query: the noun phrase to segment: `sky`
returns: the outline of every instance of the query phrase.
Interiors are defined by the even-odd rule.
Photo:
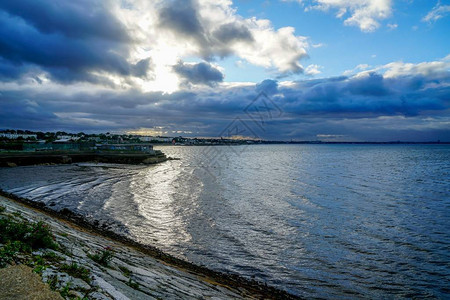
[[[95,133],[106,132],[169,136],[252,138],[274,140],[374,141],[450,141],[450,0],[191,0],[76,0],[22,0],[0,2],[0,129],[20,129]]]

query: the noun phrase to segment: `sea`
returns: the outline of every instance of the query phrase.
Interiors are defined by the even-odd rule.
[[[67,208],[141,243],[151,245],[175,256],[215,270],[239,275],[266,283],[304,298],[352,299],[357,298],[387,299],[394,298],[450,298],[450,145],[297,145],[278,145],[202,146],[157,146],[169,157],[180,158],[151,166],[84,163],[65,165],[0,168],[0,188],[31,200],[44,203],[56,210]]]

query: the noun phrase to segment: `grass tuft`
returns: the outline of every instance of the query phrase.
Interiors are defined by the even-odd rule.
[[[88,257],[99,264],[104,266],[108,266],[114,255],[114,254],[113,250],[109,247],[106,248],[98,253],[92,254],[88,254]]]
[[[132,273],[129,269],[124,266],[119,266],[119,268],[123,274],[124,276],[129,277],[130,277]]]
[[[126,284],[132,288],[136,290],[140,290],[140,286],[139,283],[138,283],[134,281],[130,278],[129,279],[129,280]]]
[[[48,279],[47,284],[49,284],[51,290],[55,291],[57,289],[58,279],[57,275],[50,275]]]
[[[63,264],[60,269],[73,277],[79,278],[89,283],[91,282],[90,274],[90,270],[82,266],[79,266],[76,262],[72,262],[70,265],[66,264]]]

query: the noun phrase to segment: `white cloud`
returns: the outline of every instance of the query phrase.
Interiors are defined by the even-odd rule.
[[[320,69],[324,68],[323,67],[316,64],[310,64],[312,65],[308,65],[305,70],[305,75],[312,76],[313,76],[317,75],[321,73]]]
[[[370,65],[366,64],[360,64],[355,67],[355,68],[348,70],[344,71],[343,74],[345,76],[349,76],[355,73],[355,72],[367,70],[369,67],[370,69]]]
[[[399,62],[393,62],[385,65],[378,69],[385,70],[384,77],[389,78],[404,76],[416,75],[420,75],[425,76],[431,78],[438,78],[444,76],[448,76],[450,72],[450,54],[442,59],[435,61],[418,63],[418,64]]]
[[[435,7],[424,17],[422,19],[423,22],[427,22],[432,23],[430,22],[435,22],[440,19],[444,17],[450,13],[450,5],[441,5],[439,1]]]
[[[143,36],[142,40],[146,42],[145,48],[149,49],[149,54],[154,55],[160,50],[166,64],[175,64],[180,58],[196,56],[209,60],[234,55],[243,61],[282,73],[297,73],[303,70],[299,60],[307,56],[306,50],[308,46],[307,38],[295,35],[295,29],[291,27],[274,28],[270,20],[253,17],[245,18],[238,14],[232,6],[232,1],[226,0],[206,0],[160,1],[142,2],[135,0],[133,20],[143,20],[140,31]],[[163,19],[161,15],[163,10],[170,18]],[[184,16],[186,21],[173,22],[176,18],[171,17],[177,17],[180,21]],[[192,26],[186,30],[186,25]],[[165,55],[169,51],[171,55]],[[152,60],[158,62],[158,58]]]
[[[314,48],[320,48],[326,46],[324,43],[318,43],[316,44],[315,44],[310,45]]]
[[[394,23],[393,24],[389,23],[388,25],[387,23],[387,27],[391,30],[395,30],[394,29],[398,28],[398,24]]]
[[[345,18],[344,24],[350,26],[358,26],[362,32],[374,32],[380,25],[379,21],[383,20],[391,16],[392,12],[392,0],[295,0],[298,2],[305,5],[306,3],[305,11],[314,9],[318,10],[327,11],[331,9],[336,10],[336,18]]]

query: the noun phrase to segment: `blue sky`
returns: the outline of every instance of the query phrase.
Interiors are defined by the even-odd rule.
[[[53,0],[24,0],[0,2],[0,129],[13,128],[43,130],[136,132],[155,135],[218,136],[237,119],[249,130],[240,132],[237,136],[288,140],[377,141],[404,140],[416,141],[450,140],[450,33],[450,0],[274,0],[270,1],[230,0],[81,0],[75,1]],[[255,108],[264,106],[258,97],[260,91],[266,94],[273,113],[257,116],[265,119],[263,127],[245,110],[250,104]]]
[[[392,10],[392,16],[381,21],[380,28],[370,33],[364,32],[355,26],[345,26],[340,18],[335,17],[336,9],[326,12],[318,10],[305,12],[304,6],[294,1],[289,2],[273,1],[252,1],[243,0],[233,2],[239,13],[246,17],[257,16],[270,19],[275,27],[294,26],[297,34],[308,37],[312,45],[323,45],[317,48],[310,47],[308,51],[309,58],[302,63],[306,66],[313,63],[322,67],[320,77],[329,77],[339,75],[346,71],[354,68],[358,65],[365,64],[373,66],[382,65],[395,61],[401,61],[413,63],[437,60],[449,54],[450,44],[450,18],[442,18],[435,22],[425,22],[421,20],[437,5],[438,1],[422,0],[411,1],[407,0],[393,1]],[[227,66],[226,79],[232,81],[246,81],[249,74],[261,80],[270,75],[261,68],[247,66],[245,74],[235,68],[235,63],[240,58],[232,57],[223,62]],[[289,79],[300,79],[305,78],[305,74],[300,74]],[[441,5],[449,5],[450,1],[441,1]],[[398,25],[393,29],[387,25]]]

